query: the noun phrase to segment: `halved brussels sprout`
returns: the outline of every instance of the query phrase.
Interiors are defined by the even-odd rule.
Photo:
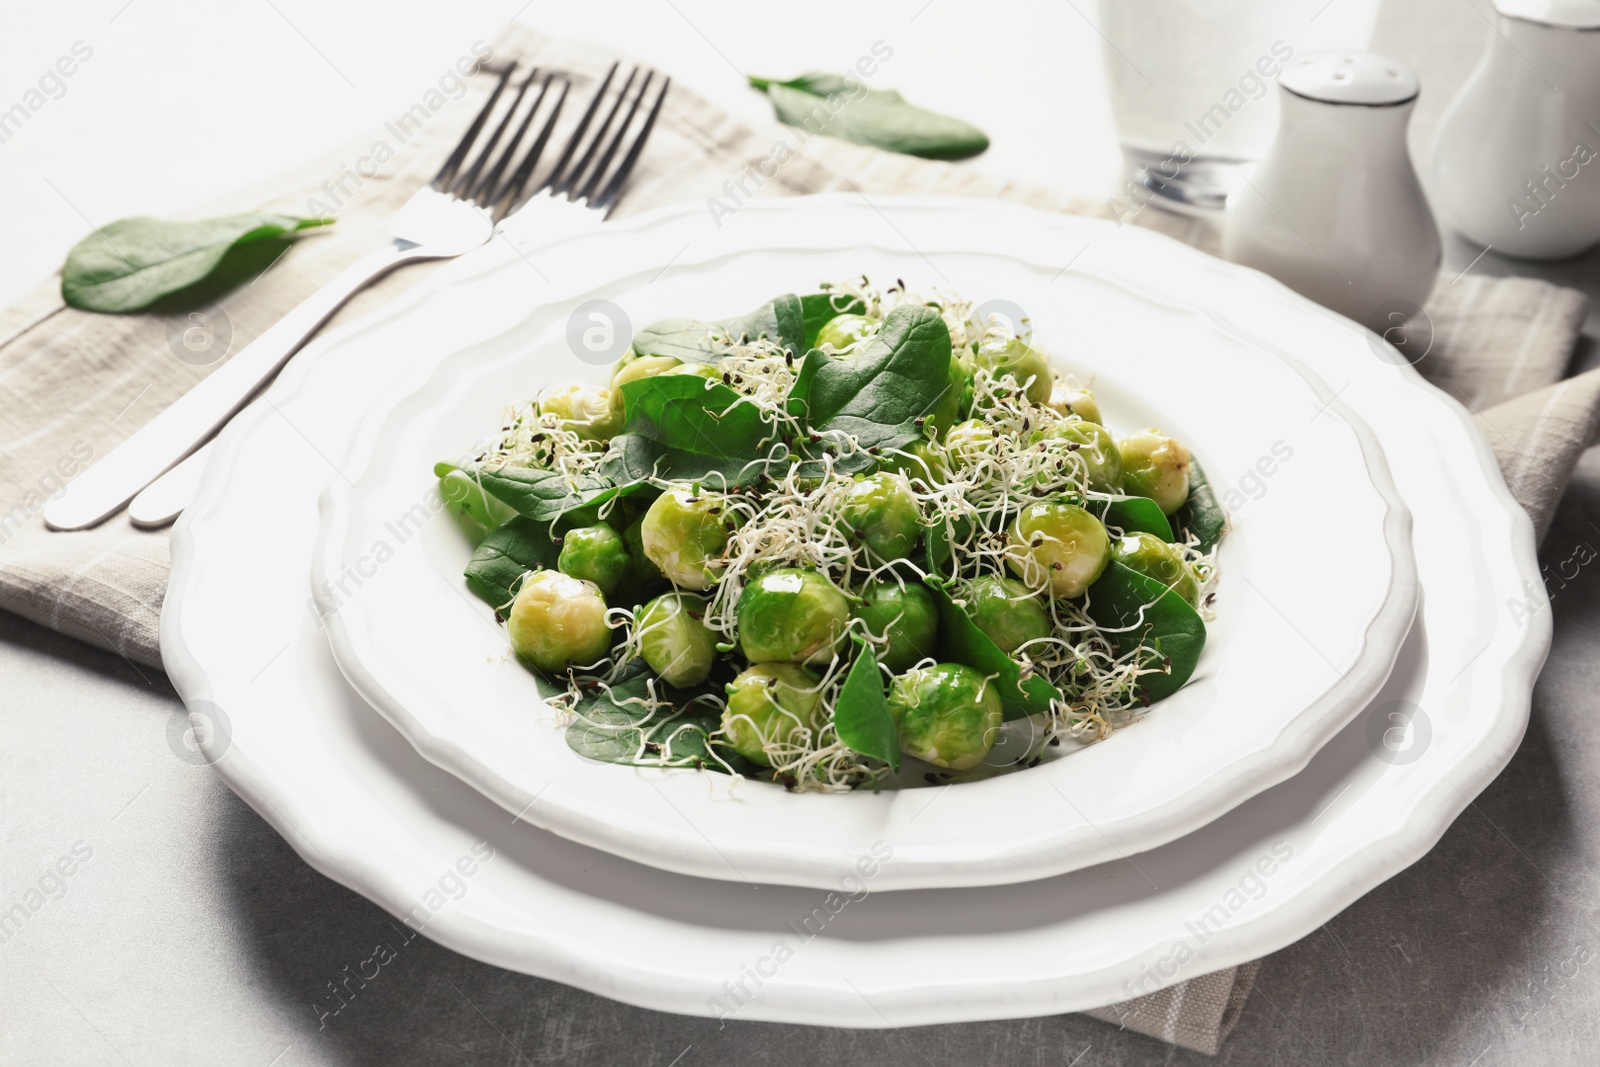
[[[939,623],[939,607],[933,595],[922,583],[907,580],[903,585],[892,580],[867,583],[859,591],[861,602],[854,613],[865,622],[869,634],[876,638],[887,638],[887,645],[874,649],[878,661],[894,673],[901,673],[919,661],[936,655]]]
[[[849,491],[842,513],[843,521],[881,562],[907,558],[921,536],[920,508],[904,475],[881,471],[858,479]]]
[[[822,728],[823,720],[818,677],[796,665],[787,663],[765,663],[753,666],[739,674],[727,687],[728,700],[721,717],[722,733],[730,745],[743,756],[761,765],[772,766],[774,756],[781,757],[785,748],[801,744]]]
[[[1119,440],[1118,447],[1122,458],[1124,474],[1123,485],[1128,494],[1146,497],[1155,501],[1165,514],[1171,515],[1182,507],[1188,498],[1190,454],[1181,443],[1152,428]]]
[[[1008,567],[1031,588],[1046,588],[1054,598],[1078,597],[1102,574],[1110,559],[1109,536],[1100,520],[1080,506],[1056,501],[1042,501],[1026,506],[1015,521],[1008,537],[1006,559]]]
[[[1020,581],[996,575],[985,575],[970,582],[963,592],[968,616],[1005,654],[1010,655],[1027,643],[1050,636],[1051,620],[1040,596]]]
[[[965,770],[978,765],[995,744],[1003,721],[1003,705],[997,690],[982,673],[960,664],[942,663],[931,667],[913,669],[893,679],[888,696],[889,708],[899,728],[902,752],[931,764],[954,770]]]
[[[562,538],[562,545],[557,564],[559,571],[570,576],[594,583],[608,600],[631,569],[631,561],[622,537],[608,523],[597,524],[568,531]]]
[[[846,596],[823,574],[792,568],[778,568],[753,577],[742,591],[736,611],[740,648],[752,663],[779,662],[827,662],[844,637],[851,612]]]
[[[1113,550],[1113,558],[1134,570],[1166,585],[1193,606],[1198,606],[1199,585],[1194,572],[1178,548],[1147,532],[1135,532],[1123,535],[1116,543]]]
[[[720,576],[726,565],[721,556],[736,521],[725,497],[702,491],[671,489],[654,501],[642,520],[640,536],[646,556],[671,581],[683,588],[698,591],[709,589]]]
[[[635,620],[643,659],[658,675],[674,686],[685,687],[701,683],[708,677],[716,655],[716,634],[703,623],[706,604],[699,598],[684,594],[672,593],[655,598],[638,613]]]
[[[554,570],[540,570],[528,574],[521,583],[507,616],[507,633],[514,651],[537,667],[548,672],[559,672],[570,666],[585,667],[593,665],[605,657],[610,647],[612,634],[605,617],[606,604],[598,588],[591,582],[580,580]]]

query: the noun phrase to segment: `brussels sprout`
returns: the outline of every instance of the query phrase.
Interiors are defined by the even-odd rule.
[[[971,362],[959,354],[954,354],[950,361],[947,378],[947,387],[928,416],[938,435],[942,436],[960,419],[971,410],[974,370]]]
[[[609,600],[618,585],[627,575],[631,567],[631,561],[622,537],[608,524],[603,522],[569,531],[562,538],[562,545],[557,564],[559,571],[570,576],[594,583]]]
[[[664,577],[661,571],[645,552],[642,537],[642,526],[645,514],[640,514],[623,530],[623,538],[629,554],[631,565],[629,576],[635,586],[643,586]]]
[[[773,755],[781,755],[781,748],[805,742],[805,731],[816,732],[822,728],[821,696],[817,677],[797,665],[785,663],[767,663],[753,666],[739,674],[727,687],[728,701],[721,718],[722,733],[730,745],[743,756],[761,765],[771,766]]]
[[[1102,424],[1101,414],[1096,400],[1092,393],[1086,389],[1058,381],[1053,386],[1047,405],[1064,415],[1075,415],[1087,422],[1097,424]]]
[[[583,383],[572,383],[566,386],[553,389],[541,396],[539,403],[539,413],[554,415],[561,420],[562,428],[573,432],[586,440],[605,440],[620,432],[622,424],[619,414],[613,410],[611,389]]]
[[[879,472],[857,480],[850,490],[842,510],[843,521],[880,561],[890,561],[907,557],[921,535],[920,508],[905,477],[895,473]]]
[[[636,624],[643,658],[658,675],[674,686],[685,687],[701,683],[708,677],[715,658],[717,641],[715,633],[704,624],[705,601],[692,596],[674,593],[655,598],[636,615]]]
[[[710,588],[726,566],[720,558],[735,521],[724,497],[706,492],[674,489],[664,493],[654,501],[642,520],[640,535],[646,557],[660,569],[663,575],[680,587],[698,591]]]
[[[671,357],[657,356],[631,357],[631,351],[614,367],[610,388],[610,398],[612,418],[619,431],[625,424],[625,404],[621,387],[628,383],[651,377],[676,369],[681,365],[679,360]]]
[[[1109,537],[1101,521],[1081,507],[1057,501],[1041,501],[1025,507],[1016,520],[1008,538],[1006,557],[1009,568],[1031,588],[1047,588],[1053,597],[1075,597],[1081,595],[1103,572],[1110,559]]]
[[[858,591],[862,601],[854,613],[866,623],[868,633],[877,638],[887,638],[887,646],[876,650],[876,659],[894,673],[903,672],[919,661],[936,655],[940,610],[931,592],[919,582],[880,581],[866,584]]]
[[[1090,489],[1112,493],[1121,492],[1124,477],[1122,456],[1111,433],[1095,422],[1078,418],[1064,420],[1036,434],[1035,441],[1063,440],[1079,446],[1075,450],[1083,459],[1087,467]]]
[[[857,343],[876,333],[880,320],[869,316],[854,314],[841,314],[831,319],[821,327],[816,340],[815,347],[829,346],[836,355],[850,352]]]
[[[994,430],[982,420],[972,419],[960,423],[950,429],[944,441],[947,456],[952,465],[958,467],[971,467],[977,465],[994,451],[997,440]]]
[[[1048,611],[1038,595],[1022,582],[997,575],[987,575],[971,581],[964,592],[967,613],[972,622],[1006,654],[1011,655],[1026,643],[1050,636],[1051,622]]]
[[[827,662],[843,638],[851,612],[847,598],[827,577],[819,573],[791,568],[779,568],[754,577],[744,588],[736,608],[740,647],[751,663],[778,662]]]
[[[1190,454],[1181,443],[1152,428],[1119,440],[1118,446],[1122,459],[1124,474],[1123,483],[1126,493],[1151,498],[1168,516],[1182,507],[1188,498]]]
[[[902,474],[912,480],[919,480],[926,486],[930,488],[943,484],[946,473],[943,461],[934,451],[927,440],[920,438],[901,448],[898,453],[887,455],[880,460],[879,471]]]
[[[1017,338],[993,337],[980,344],[976,354],[977,365],[986,368],[996,378],[1009,374],[1018,385],[1024,387],[1029,401],[1041,405],[1050,398],[1054,377],[1046,355]]]
[[[569,666],[590,666],[602,659],[611,647],[611,632],[605,617],[606,604],[595,584],[552,570],[539,570],[530,573],[523,580],[511,605],[507,619],[507,632],[514,651],[537,667],[548,672],[558,672]]]
[[[965,770],[977,765],[996,743],[1003,719],[1003,706],[998,692],[983,674],[967,666],[945,662],[929,668],[912,669],[893,680],[888,697],[889,708],[899,728],[902,752],[931,764],[955,770]]]
[[[1113,558],[1134,570],[1166,585],[1192,605],[1198,606],[1199,585],[1193,570],[1176,547],[1147,532],[1135,532],[1123,535],[1113,547]]]

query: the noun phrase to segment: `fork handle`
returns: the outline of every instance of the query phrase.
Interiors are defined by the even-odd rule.
[[[121,509],[134,495],[205,442],[267,383],[300,347],[349,298],[379,276],[407,261],[433,257],[420,249],[389,245],[370,254],[348,267],[71,482],[64,493],[46,505],[43,512],[46,525],[55,530],[75,530],[93,526]]]

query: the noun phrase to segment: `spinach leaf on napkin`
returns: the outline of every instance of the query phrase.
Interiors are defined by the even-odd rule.
[[[330,224],[335,220],[256,212],[196,221],[172,221],[146,217],[122,218],[92,232],[70,250],[62,269],[62,296],[68,305],[93,312],[125,313],[143,310],[165,300],[200,305],[269,267],[286,248],[291,234]]]
[[[750,85],[768,94],[780,121],[815,133],[903,154],[938,160],[962,160],[982,153],[990,145],[986,133],[969,123],[910,104],[898,91],[867,89],[862,83],[839,75],[814,72],[784,82],[749,76]]]

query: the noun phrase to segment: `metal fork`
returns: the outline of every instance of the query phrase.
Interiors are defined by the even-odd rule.
[[[404,205],[390,226],[393,243],[353,264],[71,483],[63,494],[45,507],[45,523],[56,530],[82,529],[104,520],[133,499],[129,519],[142,528],[169,524],[191,499],[211,446],[205,443],[282,369],[283,365],[324,322],[354,294],[395,267],[423,259],[453,258],[486,244],[502,222],[523,205],[525,193],[554,130],[570,87],[564,78],[550,107],[544,109],[555,75],[534,70],[521,84],[499,121],[473,154],[515,71],[509,66],[432,183]],[[586,177],[582,190],[592,194],[603,177],[644,93],[636,95],[625,120],[603,152],[596,152],[602,137],[621,108],[627,91],[620,95],[597,134],[582,151],[578,149],[617,69],[614,64],[562,153],[559,164],[533,191],[545,194],[566,178]],[[607,212],[613,206],[649,134],[667,89],[664,83],[646,123],[592,204]],[[511,165],[542,109],[546,113],[523,158]],[[538,90],[508,140],[505,136],[535,83]]]

